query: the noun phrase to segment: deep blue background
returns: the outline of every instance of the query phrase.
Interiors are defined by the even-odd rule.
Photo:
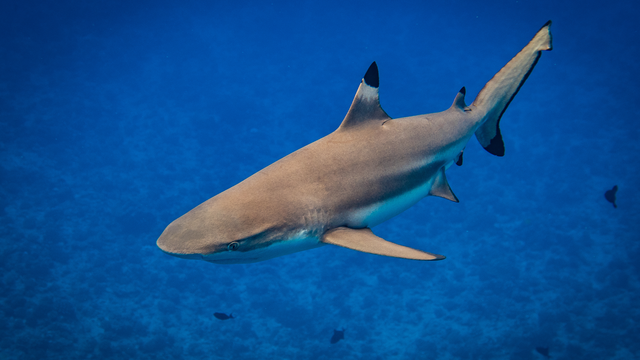
[[[0,359],[153,359],[157,358],[222,359],[542,359],[535,346],[548,346],[554,359],[632,359],[640,357],[640,227],[638,93],[640,41],[636,2],[534,1],[333,2],[165,1],[3,1],[0,6]],[[553,19],[554,50],[545,54],[501,121],[508,154],[502,159],[486,153],[473,138],[466,149],[464,166],[451,168],[447,175],[460,204],[431,197],[373,230],[386,239],[447,256],[445,261],[433,263],[384,258],[330,246],[254,264],[225,266],[173,258],[162,253],[154,244],[167,223],[281,157],[333,131],[344,117],[364,72],[372,61],[379,63],[382,106],[393,118],[446,110],[461,86],[467,86],[469,104],[481,88],[549,19]],[[617,210],[604,200],[603,192],[619,184]],[[223,323],[212,316],[213,312],[233,312],[238,318]],[[331,346],[333,330],[345,327],[345,340]]]

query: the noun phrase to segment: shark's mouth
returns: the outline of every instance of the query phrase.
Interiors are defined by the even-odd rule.
[[[226,251],[204,255],[200,255],[199,259],[209,262],[219,264],[234,264],[253,263],[266,260],[300,251],[311,249],[325,245],[324,243],[320,242],[318,237],[314,236],[307,236],[305,232],[301,232],[284,240],[277,240],[270,243],[265,246],[261,244],[257,247],[248,251]]]
[[[249,263],[261,261],[262,259],[255,257],[216,257],[222,255],[221,253],[208,255],[200,254],[184,254],[168,252],[163,250],[167,254],[180,258],[184,259],[197,260],[202,260],[213,263],[224,264],[232,264]]]
[[[235,264],[252,263],[260,261],[264,259],[254,257],[248,258],[249,257],[235,258],[208,258],[204,256],[202,256],[202,260],[213,263],[220,264]]]
[[[200,254],[185,254],[175,253],[163,250],[161,250],[165,253],[169,255],[184,259],[189,259],[198,260],[202,259],[202,255]]]

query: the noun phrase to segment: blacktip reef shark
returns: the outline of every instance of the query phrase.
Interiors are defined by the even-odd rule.
[[[471,105],[466,105],[464,86],[457,94],[452,106],[444,112],[393,119],[381,108],[378,92],[379,82],[377,64],[373,63],[364,75],[348,113],[336,131],[292,153],[270,165],[238,184],[206,201],[171,223],[157,240],[157,244],[164,252],[181,258],[202,260],[219,264],[251,263],[331,244],[372,254],[415,260],[442,260],[444,256],[413,249],[387,241],[375,235],[371,228],[403,212],[426,196],[436,196],[458,202],[447,181],[444,171],[455,163],[461,165],[463,150],[473,134],[489,153],[503,157],[505,149],[499,125],[502,115],[532,71],[543,51],[553,49],[549,20],[537,33],[534,38],[485,85]]]

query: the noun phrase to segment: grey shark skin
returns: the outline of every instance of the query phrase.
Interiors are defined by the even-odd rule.
[[[493,155],[504,156],[504,146],[498,124],[505,110],[535,66],[543,50],[552,50],[549,20],[522,50],[485,85],[471,105],[465,105],[465,88],[461,89],[450,108],[442,112],[396,119],[391,119],[380,106],[378,95],[378,70],[375,61],[364,76],[348,113],[337,130],[277,161],[238,184],[206,201],[171,223],[157,241],[157,245],[168,254],[187,259],[199,259],[219,264],[250,263],[330,244],[379,255],[418,260],[441,260],[442,256],[402,246],[376,237],[370,228],[399,214],[427,196],[432,195],[458,202],[445,178],[445,170],[455,163],[461,164],[462,151],[474,133],[482,146]]]

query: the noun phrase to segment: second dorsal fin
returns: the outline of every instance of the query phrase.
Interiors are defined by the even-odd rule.
[[[455,107],[466,111],[468,108],[465,102],[466,88],[462,87],[456,96],[452,105],[452,107]]]
[[[381,107],[380,105],[378,92],[379,82],[379,78],[377,65],[374,61],[370,66],[363,78],[354,99],[348,112],[338,130],[347,130],[372,123],[381,125],[385,121],[391,119]]]

